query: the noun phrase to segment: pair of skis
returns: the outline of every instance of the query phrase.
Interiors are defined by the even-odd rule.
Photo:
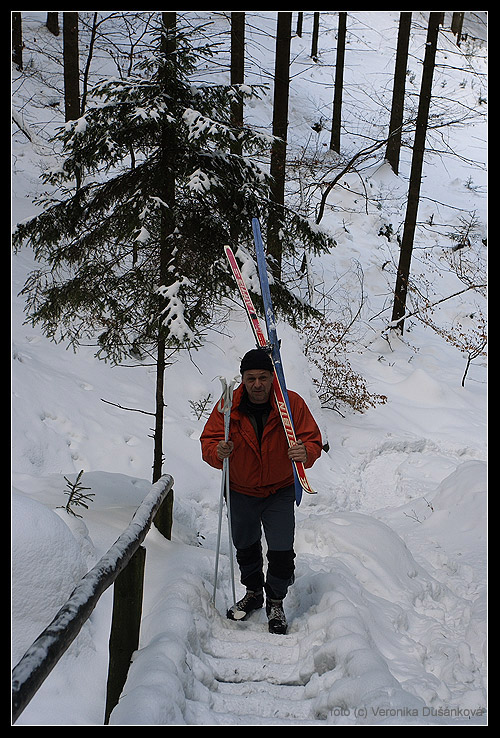
[[[257,264],[265,312],[265,319],[268,336],[267,340],[262,329],[254,306],[232,250],[229,246],[225,246],[225,252],[241,295],[258,347],[269,351],[275,370],[273,374],[273,388],[278,409],[289,446],[293,446],[297,443],[281,359],[279,344],[276,328],[276,323],[271,299],[264,248],[258,219],[254,218],[252,222],[257,259]],[[315,494],[308,481],[304,466],[301,462],[292,462],[294,474],[296,505],[300,504],[303,489],[310,494]]]

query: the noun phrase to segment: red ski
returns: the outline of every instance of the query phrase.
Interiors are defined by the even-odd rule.
[[[269,349],[269,344],[261,327],[260,322],[232,250],[229,246],[225,246],[225,251],[239,290],[253,330],[258,346],[265,349]],[[273,372],[273,388],[277,405],[289,446],[296,445],[297,441],[292,420],[288,411],[283,391],[277,376],[277,372]],[[302,462],[293,462],[297,476],[301,486],[308,494],[316,494],[309,483]]]

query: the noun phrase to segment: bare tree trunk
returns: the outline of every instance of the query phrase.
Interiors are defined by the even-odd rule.
[[[231,12],[231,64],[230,81],[231,85],[240,85],[244,83],[244,60],[245,38],[245,12]],[[243,128],[243,99],[240,97],[231,103],[231,124],[236,128]],[[241,142],[237,141],[231,143],[231,152],[240,155],[242,154],[242,147]]]
[[[404,322],[411,261],[418,210],[428,118],[432,91],[432,84],[439,29],[443,14],[439,12],[430,12],[427,36],[415,135],[406,214],[395,289],[392,319],[395,328],[403,333]]]
[[[345,55],[346,27],[347,12],[340,12],[337,39],[336,67],[334,93],[334,97],[332,121],[332,128],[330,144],[330,149],[340,154],[341,116],[343,88],[344,63]]]
[[[161,297],[159,307],[160,315],[159,319],[156,373],[156,400],[154,438],[153,484],[161,477],[163,464],[163,428],[165,401],[164,403],[164,385],[166,358],[166,348],[165,335],[161,322],[161,316],[163,305],[163,299]],[[163,183],[162,200],[169,206],[169,210],[173,209],[175,202],[175,177],[171,166],[167,166],[167,162],[175,155],[175,143],[172,132],[167,123],[164,127],[162,135],[162,150],[161,155],[165,161],[164,171],[165,179]],[[170,261],[170,250],[168,244],[168,239],[172,230],[172,225],[169,221],[166,208],[162,208],[161,223],[161,232],[159,277],[161,286],[166,286],[168,282],[168,269]],[[162,17],[164,28],[164,34],[162,44],[162,51],[165,57],[175,54],[176,46],[175,34],[176,28],[176,12],[163,12]]]
[[[80,110],[81,108],[81,115],[85,113],[88,88],[88,86],[90,71],[97,34],[98,20],[98,13],[94,12],[90,40],[88,44],[88,53],[83,75],[82,88],[82,96]]]
[[[21,12],[12,12],[12,62],[21,70],[23,67],[23,58],[22,51],[23,47],[22,34],[22,23]]]
[[[451,28],[452,32],[456,35],[457,41],[457,45],[460,46],[464,16],[464,12],[453,12],[452,19]]]
[[[46,23],[47,28],[53,35],[58,36],[60,32],[58,12],[47,12],[47,16]]]
[[[80,117],[79,67],[78,26],[78,13],[65,11],[63,14],[63,49],[65,104],[65,121],[75,120]]]
[[[386,150],[386,158],[395,174],[399,174],[399,165],[404,107],[405,88],[409,42],[412,16],[412,12],[401,12],[400,16],[395,69],[392,102],[388,144]]]
[[[278,138],[273,142],[271,154],[270,173],[272,178],[271,191],[272,204],[269,216],[267,237],[268,253],[273,258],[272,268],[278,279],[281,275],[282,249],[280,234],[284,201],[287,138],[288,116],[290,54],[292,12],[278,12],[274,85],[273,122],[273,135]]]
[[[320,12],[314,12],[313,23],[312,43],[311,48],[311,56],[314,61],[317,61],[318,50],[319,26]]]
[[[296,34],[298,37],[302,37],[303,25],[303,11],[299,11],[297,15]]]

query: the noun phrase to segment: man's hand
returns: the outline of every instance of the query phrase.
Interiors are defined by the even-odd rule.
[[[217,446],[217,456],[219,460],[223,460],[229,457],[233,450],[234,446],[233,441],[220,441]]]
[[[298,439],[296,444],[288,449],[288,455],[289,459],[293,461],[305,463],[307,460],[307,452],[302,440]]]

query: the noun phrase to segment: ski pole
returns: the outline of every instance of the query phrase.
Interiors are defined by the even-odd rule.
[[[232,535],[231,514],[230,491],[229,462],[229,458],[224,459],[225,469],[225,481],[226,499],[228,522],[228,537],[229,547],[230,569],[231,581],[233,598],[233,602],[236,601],[234,577],[234,561]],[[229,412],[225,414],[225,439],[227,442],[229,435]],[[232,401],[232,386],[231,388],[231,403]]]
[[[218,568],[219,555],[221,534],[222,518],[223,500],[225,484],[225,477],[223,472],[220,497],[219,507],[218,524],[218,529],[216,549],[215,569],[214,576],[214,586],[212,600],[213,604],[215,604],[215,600],[217,584]]]
[[[214,579],[214,588],[212,600],[215,605],[220,547],[222,520],[222,513],[224,501],[224,493],[226,493],[226,502],[228,510],[228,519],[230,562],[231,577],[233,596],[235,601],[234,570],[233,553],[229,494],[230,496],[229,483],[229,459],[225,458],[223,462],[223,472],[221,482],[218,523],[218,531],[216,549],[216,557]],[[234,386],[237,380],[235,379],[228,384],[224,378],[220,377],[223,392],[218,407],[219,412],[224,413],[224,438],[227,443],[229,435],[230,416]]]

